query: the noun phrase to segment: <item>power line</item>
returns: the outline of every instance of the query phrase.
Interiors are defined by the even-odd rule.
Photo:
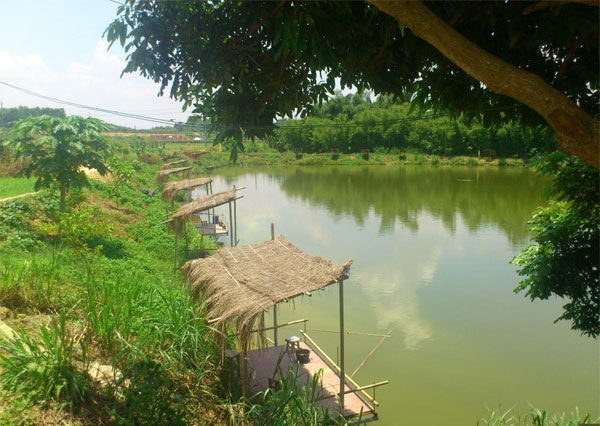
[[[239,129],[239,126],[224,126],[189,124],[171,119],[165,119],[147,116],[81,104],[52,97],[31,91],[27,89],[4,82],[0,81],[1,84],[27,94],[61,104],[94,111],[106,114],[113,115],[161,124],[171,126],[177,125],[186,128],[196,130],[218,130],[222,131],[226,130]],[[406,122],[430,120],[440,118],[456,115],[452,113],[434,113],[425,115],[392,119],[375,121],[370,121],[350,123],[333,123],[290,125],[286,125],[284,129],[301,129],[327,127],[330,128],[347,128],[366,127],[391,124],[397,124]],[[480,113],[484,112],[513,110],[522,107],[519,105],[508,107],[499,107],[476,110],[468,110],[462,112],[464,113]],[[278,128],[283,128],[279,125],[274,123],[270,125],[254,126],[245,126],[243,130],[272,130]]]

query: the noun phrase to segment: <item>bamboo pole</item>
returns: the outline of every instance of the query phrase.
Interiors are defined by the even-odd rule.
[[[304,336],[306,340],[310,345],[314,349],[318,351],[331,368],[333,368],[335,373],[339,375],[340,368],[326,353],[323,349],[321,349],[318,345],[308,334],[301,330],[300,333]],[[364,391],[360,391],[368,400],[372,402],[374,406],[378,406],[380,404],[370,395]],[[346,381],[351,385],[355,387],[360,387],[352,378],[346,375]]]
[[[231,201],[228,202],[229,212],[229,226],[230,242],[230,246],[233,247],[233,239],[232,220],[232,214]]]
[[[174,250],[174,271],[177,267],[177,255],[178,237],[176,233],[175,232]]]
[[[280,328],[304,322],[305,324],[308,320],[309,319],[305,318],[304,319],[296,320],[281,324],[278,325],[277,328]],[[275,328],[273,327],[266,327],[264,328],[250,331],[250,333],[261,332],[272,330]],[[231,335],[234,337],[240,335],[240,333],[238,333]],[[211,320],[207,322],[210,324],[217,321]]]
[[[389,336],[383,336],[379,342],[377,344],[369,353],[365,358],[351,374],[350,377],[353,378],[357,373],[365,364],[376,351],[380,348],[383,343],[388,337]]]
[[[274,329],[273,327],[274,333],[274,338],[275,346],[278,346],[278,337],[277,316],[277,305],[276,303],[273,307],[273,311]],[[274,225],[275,224],[271,223],[271,240],[274,240]]]
[[[360,392],[363,391],[388,384],[389,384],[389,380],[384,380],[386,381],[383,381],[363,386],[356,388],[351,388],[348,390],[344,392],[344,394]],[[331,394],[333,395],[328,395],[320,399],[322,400],[336,397],[342,394]]]
[[[184,231],[185,247],[186,259],[188,258],[189,254],[189,244],[187,232],[187,222],[185,222],[184,225]]]
[[[340,403],[342,413],[344,408],[344,401],[345,379],[345,361],[344,357],[345,353],[344,349],[344,339],[345,335],[344,330],[344,308],[343,285],[343,279],[339,283],[339,313],[340,321],[339,319],[340,333],[340,398]]]
[[[383,337],[390,338],[392,334],[381,334],[371,333],[359,332],[349,331],[347,330],[343,332],[348,335],[359,335],[375,337]],[[336,334],[340,332],[339,330],[317,329],[314,328],[310,330],[312,331],[323,332],[332,333],[336,333]]]
[[[234,231],[235,229],[234,240],[235,245],[236,247],[238,242],[237,233],[237,212],[236,199],[234,199],[233,202],[233,206],[234,226]]]

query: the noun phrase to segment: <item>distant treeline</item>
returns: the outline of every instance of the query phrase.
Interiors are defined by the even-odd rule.
[[[312,115],[302,120],[289,120],[281,124],[270,144],[275,148],[282,150],[293,150],[300,149],[304,152],[330,152],[334,150],[344,153],[355,153],[365,149],[375,152],[403,150],[444,156],[490,154],[501,157],[528,157],[534,149],[540,152],[549,152],[554,150],[556,145],[555,139],[551,131],[544,127],[531,128],[512,122],[496,126],[485,126],[476,120],[470,120],[460,117],[456,119],[431,113],[422,113],[411,111],[408,103],[398,103],[387,97],[383,96],[372,102],[367,94],[344,95],[339,95],[320,106],[316,107]]]
[[[13,108],[0,108],[0,127],[7,127],[11,123],[15,121],[29,117],[44,115],[48,115],[58,117],[65,117],[66,115],[64,109],[60,108],[38,107],[31,107],[33,108],[21,106]]]

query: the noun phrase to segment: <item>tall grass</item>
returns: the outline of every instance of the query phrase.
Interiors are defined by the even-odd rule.
[[[38,341],[29,336],[23,331],[17,332],[15,339],[0,340],[0,367],[2,371],[0,382],[5,389],[14,392],[25,394],[35,400],[43,400],[56,399],[71,407],[85,402],[89,395],[89,388],[87,378],[76,365],[80,365],[85,372],[87,365],[87,346],[82,340],[76,344],[73,338],[67,335],[66,316],[64,312],[59,315],[58,320],[52,319],[50,326],[41,325]],[[81,357],[80,361],[76,362],[74,349],[75,345],[79,346]]]
[[[550,415],[546,412],[531,406],[529,412],[522,414],[513,412],[513,408],[506,410],[490,410],[487,418],[480,419],[477,423],[478,426],[577,426],[585,424],[596,424],[600,422],[600,418],[593,419],[589,413],[581,414],[577,408],[571,414],[561,413],[557,413]]]

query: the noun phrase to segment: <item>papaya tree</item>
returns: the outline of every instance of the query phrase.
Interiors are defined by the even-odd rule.
[[[60,192],[60,211],[64,213],[67,191],[71,188],[83,187],[89,185],[86,175],[83,168],[96,169],[100,175],[106,175],[108,169],[105,163],[105,156],[108,152],[109,148],[101,133],[105,128],[101,120],[93,118],[85,118],[78,116],[70,116],[65,118],[43,115],[24,119],[15,122],[8,135],[7,139],[4,143],[18,159],[24,160],[26,166],[21,170],[20,174],[27,177],[36,176],[35,189],[57,185]]]

